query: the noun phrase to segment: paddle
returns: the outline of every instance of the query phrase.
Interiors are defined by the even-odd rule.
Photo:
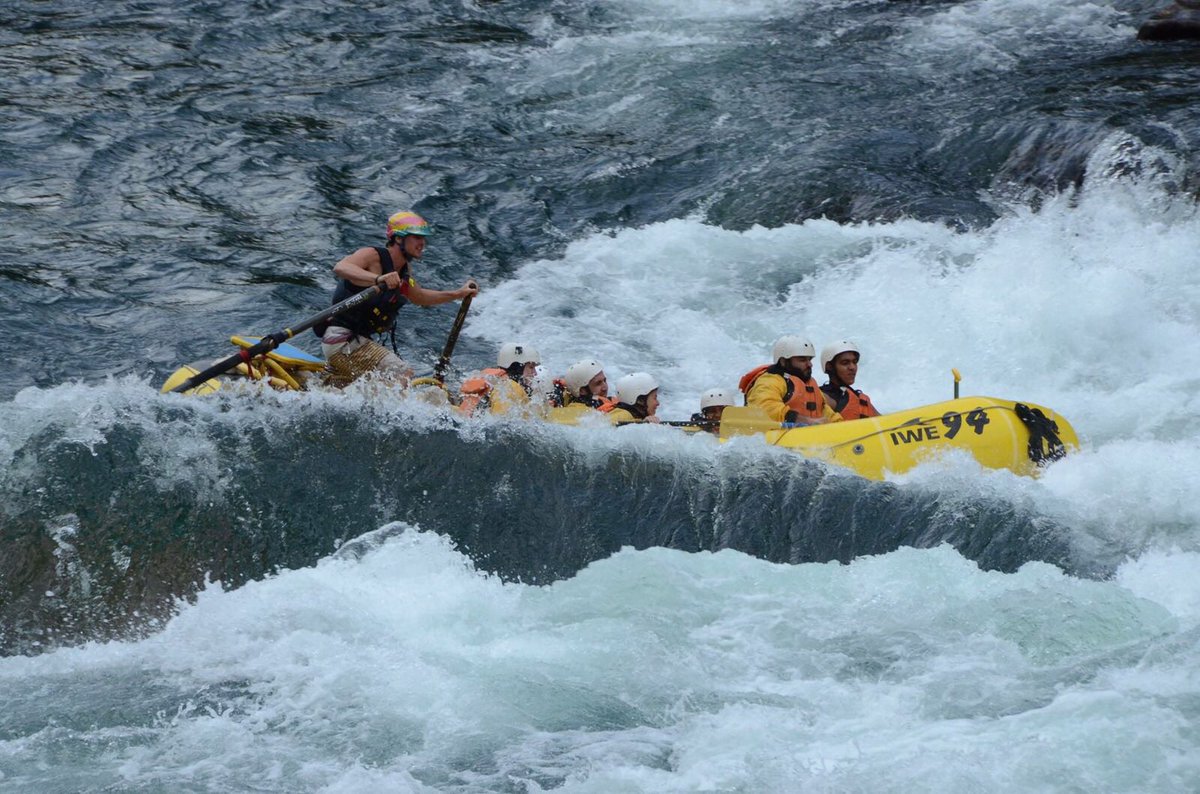
[[[619,427],[631,425],[652,425],[656,424],[660,426],[676,427],[696,429],[709,429],[718,425],[717,421],[711,420],[661,420],[658,422],[651,422],[640,420],[634,420],[632,421],[626,421],[616,422],[614,426]]]
[[[462,301],[445,346],[434,369],[433,377],[439,384],[444,383],[447,368],[472,300],[473,296],[467,295]]]
[[[761,433],[766,431],[784,429],[782,423],[773,421],[758,407],[748,407],[726,406],[719,422],[712,420],[661,421],[657,424],[666,426],[705,429],[719,427],[720,436],[725,437]],[[643,424],[640,422],[618,422],[617,427],[632,424]]]
[[[954,383],[954,388],[953,392],[955,400],[959,398],[959,384],[962,377],[960,373],[956,368],[952,368],[951,372],[952,372]]]
[[[272,351],[285,342],[322,321],[367,302],[383,290],[382,286],[376,285],[367,288],[353,296],[305,320],[297,325],[263,337],[254,345],[217,362],[171,389],[171,393],[185,392],[218,376],[242,363]]]

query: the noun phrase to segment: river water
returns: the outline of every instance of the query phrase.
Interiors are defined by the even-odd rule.
[[[0,791],[906,792],[927,790],[1189,792],[1200,788],[1200,510],[1192,496],[1200,476],[1200,314],[1197,50],[1135,42],[1136,27],[1161,3],[1109,0],[462,2],[369,6],[337,0],[83,3],[10,0],[0,17],[0,332],[6,338],[0,420]],[[663,416],[685,419],[705,388],[734,385],[785,331],[860,343],[860,384],[885,411],[947,399],[957,367],[966,393],[1040,402],[1072,420],[1084,449],[1030,480],[950,458],[876,484],[744,438],[728,444],[663,428],[562,428],[491,420],[465,424],[387,390],[185,398],[156,392],[176,365],[228,353],[229,334],[274,332],[328,304],[332,263],[357,246],[379,244],[386,215],[404,207],[421,211],[436,228],[417,275],[429,287],[482,284],[456,352],[454,378],[483,365],[511,338],[534,342],[552,372],[594,356],[611,376],[647,369],[662,382]],[[403,310],[397,342],[418,367],[431,367],[455,315],[451,306]]]

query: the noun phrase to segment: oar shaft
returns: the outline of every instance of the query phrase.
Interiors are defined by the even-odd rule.
[[[434,370],[433,377],[440,382],[445,381],[445,375],[452,354],[457,342],[473,297],[472,295],[467,295],[462,301],[455,320],[445,346]]]
[[[713,429],[719,427],[719,421],[713,420],[662,420],[656,423],[647,422],[643,420],[633,420],[614,423],[617,427],[636,424],[657,424],[662,426],[679,427],[686,427],[702,429]]]
[[[296,325],[263,337],[257,343],[210,366],[171,389],[171,393],[188,391],[232,369],[245,360],[270,352],[289,339],[327,319],[367,302],[382,291],[383,287],[376,285],[367,288],[351,297],[311,317]]]

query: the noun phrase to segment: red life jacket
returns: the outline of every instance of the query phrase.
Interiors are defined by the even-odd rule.
[[[747,397],[755,381],[762,375],[768,373],[782,376],[785,380],[786,388],[783,400],[790,410],[800,416],[818,419],[824,418],[825,399],[822,392],[813,379],[804,380],[799,377],[783,371],[774,364],[759,366],[742,376],[739,382],[739,388]]]

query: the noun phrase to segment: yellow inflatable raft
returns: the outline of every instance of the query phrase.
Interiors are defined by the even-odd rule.
[[[1050,409],[1038,405],[986,397],[964,397],[871,418],[827,424],[789,428],[772,421],[757,408],[725,407],[719,430],[722,439],[744,435],[760,435],[770,444],[793,450],[805,456],[844,466],[869,479],[882,480],[889,473],[902,473],[952,450],[968,454],[985,467],[1010,470],[1023,475],[1035,475],[1043,466],[1080,447],[1078,437],[1068,421]],[[587,410],[574,406],[550,411],[552,421],[574,425]]]
[[[871,418],[821,425],[787,428],[771,420],[756,407],[725,407],[718,432],[723,439],[743,435],[761,435],[768,443],[796,451],[805,456],[844,466],[864,477],[880,480],[888,473],[903,473],[926,461],[950,451],[966,452],[983,466],[1009,470],[1025,475],[1035,475],[1042,466],[1080,447],[1078,437],[1068,421],[1051,410],[1038,405],[986,397],[964,397]],[[324,361],[286,343],[262,356],[248,357],[231,372],[187,390],[185,394],[207,394],[219,390],[228,379],[260,380],[282,390],[304,390],[307,378],[323,371]],[[573,425],[595,411],[579,404],[536,412],[554,422]],[[446,403],[444,385],[434,378],[415,379],[412,384],[438,387],[414,392],[432,402]],[[183,366],[171,375],[161,390],[168,392],[208,366],[203,363]],[[230,340],[241,350],[250,350],[260,338],[236,335]],[[688,422],[672,422],[694,432],[706,429]]]

